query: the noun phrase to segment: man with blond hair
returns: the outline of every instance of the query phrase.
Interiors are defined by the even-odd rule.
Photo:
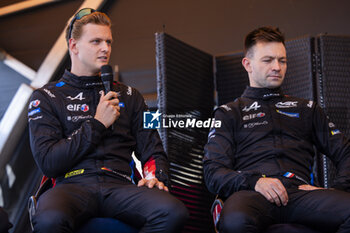
[[[71,69],[66,71],[60,80],[46,85],[33,93],[29,107],[29,126],[31,147],[36,163],[47,177],[56,179],[56,186],[42,194],[39,200],[33,222],[35,232],[73,232],[87,220],[94,217],[110,217],[118,219],[140,229],[140,232],[180,232],[188,213],[181,202],[168,193],[168,161],[158,134],[156,130],[143,129],[143,112],[148,110],[141,94],[135,89],[120,83],[112,83],[111,91],[105,90],[100,76],[101,66],[107,65],[110,58],[112,41],[111,22],[105,14],[86,7],[78,12],[67,27],[66,35],[71,61]],[[132,183],[133,169],[129,166],[133,151],[145,169],[145,177],[136,184]]]

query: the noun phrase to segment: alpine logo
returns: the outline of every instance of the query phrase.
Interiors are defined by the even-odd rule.
[[[89,106],[86,104],[70,104],[68,105],[67,106],[67,110],[70,111],[81,111],[85,112],[89,111]]]
[[[69,96],[67,96],[68,99],[73,100],[80,100],[81,101],[85,99],[83,96],[83,92],[80,92],[77,96],[73,97]]]
[[[245,121],[250,120],[256,118],[261,118],[265,116],[265,113],[261,112],[257,113],[256,113],[243,116],[243,120]]]
[[[243,111],[248,112],[253,109],[256,110],[260,108],[261,106],[261,104],[260,106],[256,100],[255,102],[248,107],[249,106],[245,106],[242,110]]]
[[[278,108],[286,108],[297,107],[297,103],[299,102],[296,101],[288,101],[284,102],[279,102],[274,105]]]

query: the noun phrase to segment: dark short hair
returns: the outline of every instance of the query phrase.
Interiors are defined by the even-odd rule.
[[[251,49],[253,46],[259,42],[279,42],[283,43],[284,46],[285,44],[285,39],[283,34],[279,29],[278,27],[266,26],[265,27],[261,27],[254,30],[249,33],[245,38],[244,49],[244,53],[246,57],[248,55],[247,54]]]

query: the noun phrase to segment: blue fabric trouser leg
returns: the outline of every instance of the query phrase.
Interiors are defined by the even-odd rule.
[[[103,183],[88,183],[60,184],[44,193],[39,199],[38,204],[37,211],[33,219],[34,231],[39,233],[44,232],[73,232],[89,219],[95,217],[110,217],[118,219],[132,226],[140,228],[140,232],[180,232],[188,215],[187,210],[183,203],[168,193],[154,188],[150,189],[146,187],[138,187],[134,184],[101,182]]]
[[[243,232],[247,233],[254,232],[261,232],[271,224],[286,223],[300,224],[314,228],[321,232],[334,232],[341,233],[350,232],[350,193],[334,190],[324,190],[304,191],[296,189],[287,189],[289,197],[288,205],[279,207],[266,200],[260,193],[253,191],[240,191],[233,194],[225,201],[218,227],[220,233],[231,232]]]
[[[12,226],[13,225],[9,222],[8,215],[1,207],[0,210],[0,232],[8,232],[8,231]]]
[[[79,229],[76,233],[138,233],[139,229],[133,227],[119,220],[112,218],[92,218],[80,228]]]

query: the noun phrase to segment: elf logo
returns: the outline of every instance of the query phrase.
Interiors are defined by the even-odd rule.
[[[70,104],[68,105],[67,106],[67,110],[70,111],[81,111],[85,112],[89,111],[89,106],[86,104]]]
[[[256,118],[260,118],[265,116],[265,113],[261,112],[258,113],[250,114],[243,116],[243,120],[245,121],[250,120]]]

